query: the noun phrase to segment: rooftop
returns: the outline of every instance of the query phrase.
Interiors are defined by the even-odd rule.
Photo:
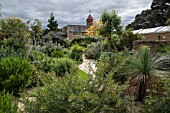
[[[170,26],[160,26],[158,27],[153,28],[141,29],[132,31],[133,33],[138,34],[148,34],[159,33],[163,33],[170,32]]]

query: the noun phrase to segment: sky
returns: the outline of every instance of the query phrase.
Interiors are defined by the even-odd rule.
[[[106,9],[109,11],[114,10],[116,10],[118,15],[121,17],[122,25],[125,26],[131,23],[134,19],[136,15],[136,14],[140,14],[142,10],[145,10],[150,8],[151,2],[154,0],[0,0],[1,7],[0,11],[1,17],[1,19],[5,17],[18,17],[24,20],[25,21],[31,20],[38,19],[42,22],[43,27],[45,28],[48,23],[48,20],[52,11],[55,17],[55,18],[58,22],[60,28],[69,24],[70,25],[86,25],[86,20],[89,14],[89,9],[91,10],[91,14],[95,21],[98,21],[102,12]]]

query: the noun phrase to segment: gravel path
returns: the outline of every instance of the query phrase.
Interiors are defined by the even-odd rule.
[[[83,59],[83,63],[79,65],[79,69],[80,69],[87,73],[88,74],[95,76],[95,74],[94,74],[96,71],[97,70],[96,65],[96,61],[91,59]]]

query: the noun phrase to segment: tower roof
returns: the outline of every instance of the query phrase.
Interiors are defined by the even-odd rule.
[[[87,19],[88,20],[92,20],[93,22],[93,17],[91,15],[90,13]]]

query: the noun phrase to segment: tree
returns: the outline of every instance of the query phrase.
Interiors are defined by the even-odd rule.
[[[41,37],[43,35],[43,31],[42,24],[38,19],[35,19],[33,23],[31,25],[31,36],[33,41],[33,45],[37,45],[35,44],[40,43]]]
[[[15,17],[13,18],[6,18],[0,21],[1,30],[2,34],[2,38],[12,38],[10,37],[19,38],[29,38],[30,36],[30,32],[28,27],[26,23],[25,23],[20,19]]]
[[[59,29],[58,28],[58,24],[56,19],[55,21],[55,15],[54,17],[53,13],[51,13],[50,18],[48,21],[50,23],[46,26],[49,28],[48,31],[58,31]]]
[[[121,35],[122,31],[121,21],[119,16],[117,15],[116,11],[112,10],[112,11],[110,14],[106,9],[101,15],[100,20],[102,25],[101,26],[99,29],[99,34],[103,36],[108,38],[108,42],[110,42],[110,46],[108,48],[110,51],[111,47],[111,40],[112,36],[116,34],[117,35]]]
[[[169,55],[158,56],[152,52],[151,52],[149,47],[145,46],[142,46],[139,50],[139,52],[133,56],[132,55],[132,59],[130,61],[130,66],[127,70],[131,75],[129,82],[130,86],[134,86],[138,87],[134,89],[136,89],[136,96],[137,101],[143,101],[144,98],[146,94],[146,89],[154,88],[158,88],[159,84],[158,83],[157,71],[156,71],[158,67],[162,67],[162,62],[169,62],[170,60],[170,59]],[[131,70],[128,70],[129,69]]]
[[[92,26],[89,26],[91,27],[86,30],[86,35],[89,36],[94,37],[98,37],[99,36],[98,29],[100,28],[101,24],[101,22],[100,21],[96,22],[94,21]]]
[[[126,27],[127,28],[139,29],[146,28],[150,28],[159,26],[163,26],[166,25],[166,21],[170,18],[170,1],[168,0],[153,0],[152,4],[151,5],[151,9],[145,10],[141,12],[143,13],[136,15],[134,22],[133,22]]]

